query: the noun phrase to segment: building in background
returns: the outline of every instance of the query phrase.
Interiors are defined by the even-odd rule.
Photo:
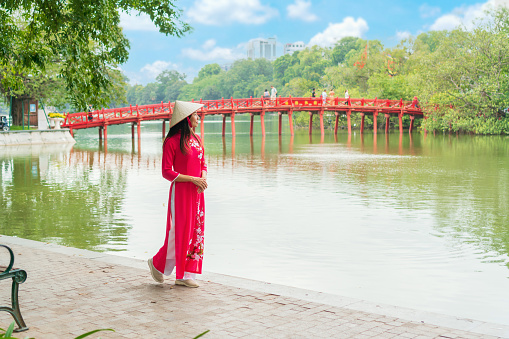
[[[284,49],[284,55],[289,54],[291,55],[292,54],[296,51],[300,51],[305,49],[306,47],[304,42],[300,41],[297,42],[285,44]]]
[[[252,59],[263,58],[272,61],[277,58],[276,53],[276,38],[269,38],[267,39],[253,39],[248,42],[247,49],[247,58]]]

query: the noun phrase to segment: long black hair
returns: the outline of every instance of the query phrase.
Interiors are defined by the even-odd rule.
[[[203,147],[201,140],[197,138],[193,130],[190,126],[189,117],[187,117],[179,122],[169,129],[167,134],[163,143],[163,149],[167,140],[168,140],[174,135],[180,132],[180,149],[183,154],[186,154],[189,148],[188,142],[191,137],[192,136],[196,137],[195,138],[200,144]]]

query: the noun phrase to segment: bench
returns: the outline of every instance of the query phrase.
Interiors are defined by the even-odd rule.
[[[14,254],[12,250],[8,246],[0,244],[0,247],[3,247],[7,249],[10,255],[10,261],[8,266],[0,266],[0,280],[12,278],[11,301],[12,307],[8,307],[4,306],[0,307],[0,311],[5,311],[11,314],[19,327],[13,331],[15,332],[20,332],[28,330],[28,328],[25,323],[21,314],[18,301],[18,290],[19,284],[25,282],[27,278],[27,274],[25,270],[19,269],[13,269],[14,259]]]

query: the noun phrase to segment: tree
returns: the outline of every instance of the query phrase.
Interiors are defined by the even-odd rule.
[[[352,50],[358,50],[362,48],[359,43],[360,38],[354,37],[344,37],[336,43],[332,51],[331,58],[332,56],[332,61],[334,65],[338,65],[344,62],[347,54]]]
[[[196,79],[200,80],[210,76],[216,75],[218,74],[222,71],[219,65],[220,64],[214,63],[212,64],[208,64],[203,67],[200,70],[198,74],[198,78]]]
[[[158,102],[165,101],[163,102],[174,101],[177,99],[180,94],[182,89],[187,83],[185,80],[186,75],[179,72],[175,70],[165,70],[156,77],[156,81],[158,86],[156,100]]]
[[[509,106],[509,42],[507,38],[509,31],[509,10],[504,6],[487,13],[488,17],[484,21],[480,22],[471,30],[459,28],[449,33],[433,52],[423,55],[419,60],[418,78],[415,85],[419,89],[422,99],[429,104],[428,113],[430,118],[423,125],[429,129],[474,131],[478,133],[509,133],[506,120],[499,119],[505,114],[501,109]],[[482,129],[482,125],[492,125],[492,128]]]
[[[298,52],[294,52],[293,55],[287,54],[280,57],[276,59],[273,63],[273,68],[274,72],[273,76],[275,80],[280,82],[284,85],[286,83],[284,79],[286,70],[291,66],[298,62],[299,60],[297,56],[298,56]]]
[[[84,109],[88,103],[98,107],[108,105],[110,98],[102,92],[110,92],[115,81],[112,71],[127,60],[129,43],[120,26],[120,12],[137,12],[147,14],[162,34],[180,36],[190,31],[191,27],[180,20],[181,11],[170,1],[164,0],[105,0],[101,1],[79,0],[15,1],[10,0],[0,3],[0,87],[4,96],[17,95],[26,92],[27,77],[37,78],[45,76],[48,65],[55,64],[60,65],[56,75],[63,80],[68,98],[75,108]]]

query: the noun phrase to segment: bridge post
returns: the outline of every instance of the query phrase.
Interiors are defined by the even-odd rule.
[[[373,116],[373,131],[375,135],[377,132],[377,121],[378,111],[374,111]]]
[[[104,130],[104,135],[105,145],[107,142],[107,126],[106,124],[103,125],[104,127],[103,126]]]
[[[222,135],[224,138],[225,134],[225,130],[226,120],[226,115],[224,114],[222,114],[223,119],[222,130]]]
[[[99,138],[100,142],[102,139],[102,137],[103,127],[99,126],[98,130]]]
[[[415,116],[414,115],[410,115],[410,122],[409,133],[412,133]]]
[[[252,136],[253,134],[254,118],[254,114],[252,113],[250,113],[250,134],[248,135]]]
[[[365,113],[360,113],[361,119],[360,133],[363,134],[364,130],[364,125]]]
[[[334,134],[337,135],[339,120],[339,112],[337,111],[335,111],[335,119]]]
[[[134,122],[131,123],[131,128],[132,140],[134,140],[135,136],[134,131],[134,127],[136,123]]]
[[[399,129],[400,127],[400,134],[404,133],[403,132],[402,119],[405,109],[403,105],[403,101],[401,98],[399,103],[400,105],[400,110],[399,117],[401,117],[400,120],[399,125],[400,123]],[[411,125],[413,122],[414,121],[411,121]]]
[[[235,137],[235,111],[232,111],[231,116],[231,123],[232,137]]]
[[[309,135],[313,134],[312,133],[312,128],[313,118],[313,114],[310,110],[309,114],[310,118],[309,123]]]
[[[324,109],[322,108],[319,115],[320,120],[320,124],[321,136],[325,135],[324,134],[324,123],[323,121]]]
[[[202,142],[204,139],[204,123],[205,115],[206,114],[202,113],[200,115],[200,130]]]
[[[386,113],[385,114],[385,133],[387,134],[389,130],[390,120],[390,115]]]
[[[262,109],[260,116],[261,124],[262,133],[262,137],[265,137],[265,128],[264,121],[265,109]]]
[[[278,135],[282,135],[282,113],[280,112],[278,112]]]
[[[293,121],[293,117],[292,119],[293,114],[293,110],[289,110],[288,113],[289,120],[290,132],[291,136],[294,136]]]
[[[141,120],[138,119],[137,124],[137,136],[138,140],[140,140],[141,130]]]
[[[351,111],[350,108],[347,112],[347,120],[348,130],[348,134],[351,135]]]

